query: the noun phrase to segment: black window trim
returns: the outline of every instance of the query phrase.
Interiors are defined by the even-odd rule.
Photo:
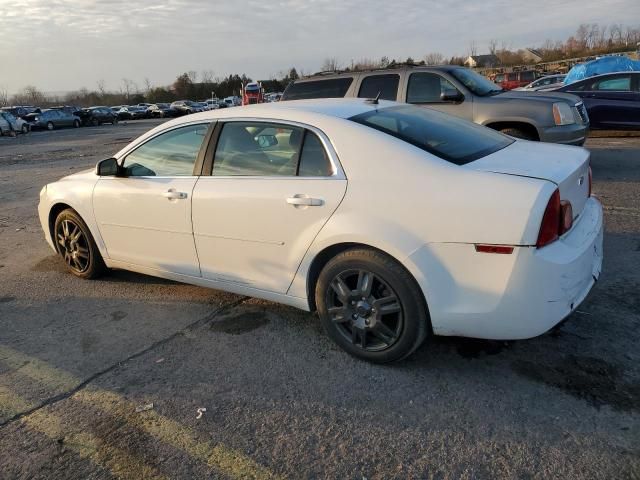
[[[293,100],[311,99],[328,98],[346,98],[348,95],[350,89],[352,88],[357,77],[357,73],[356,75],[347,75],[335,77],[323,78],[314,78],[307,80],[296,80],[289,83],[283,94],[281,101],[287,101],[292,99],[287,97],[287,91],[292,87],[298,85],[302,85],[311,83],[315,83],[326,82],[337,80],[349,80],[349,84],[348,84],[344,94],[340,97],[313,97],[303,98],[299,99],[295,98]]]
[[[347,178],[337,155],[333,147],[326,134],[316,127],[306,124],[298,122],[286,120],[269,118],[241,117],[219,119],[211,137],[205,153],[201,175],[213,178],[258,179],[287,179],[342,180],[346,180]],[[279,124],[295,127],[302,128],[304,132],[302,141],[299,148],[296,169],[296,175],[284,175],[280,176],[272,175],[261,175],[213,176],[213,163],[221,132],[225,124],[232,123],[256,123]],[[306,136],[306,131],[310,131],[318,136],[332,167],[332,174],[329,176],[316,176],[304,177],[298,176],[300,157]]]

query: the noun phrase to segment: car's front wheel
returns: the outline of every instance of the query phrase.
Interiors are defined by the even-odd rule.
[[[356,248],[340,253],[328,262],[320,273],[315,290],[316,305],[322,322],[329,336],[351,355],[373,362],[385,363],[403,359],[415,351],[423,342],[429,332],[429,320],[428,311],[419,287],[411,275],[394,259],[377,250],[362,248]]]
[[[58,252],[65,262],[70,272],[79,277],[87,279],[95,278],[102,274],[106,269],[103,259],[86,224],[78,214],[73,209],[66,209],[57,216],[54,226],[54,240]]]
[[[528,140],[533,141],[537,139],[530,133],[520,128],[509,127],[507,128],[503,128],[499,131],[502,133],[518,139]]]
[[[52,131],[50,130],[54,130],[54,128],[55,128],[53,123],[51,122],[47,122],[46,126],[47,130]]]
[[[79,120],[74,120],[73,127],[75,128],[79,128],[81,125]]]
[[[28,124],[23,124],[21,130],[23,134],[25,134],[29,133],[30,129]]]

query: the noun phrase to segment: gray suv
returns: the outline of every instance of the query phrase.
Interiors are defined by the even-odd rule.
[[[553,92],[530,92],[506,91],[483,76],[467,68],[454,66],[420,67],[401,67],[403,68],[333,74],[324,74],[291,82],[280,101],[317,98],[355,97],[384,99],[413,104],[435,109],[490,127],[517,138],[575,145],[583,145],[589,130],[589,119],[581,99],[573,95]]]

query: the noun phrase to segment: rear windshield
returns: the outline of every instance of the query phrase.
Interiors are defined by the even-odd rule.
[[[290,84],[285,91],[281,100],[296,100],[305,99],[328,98],[337,98],[344,97],[353,81],[353,77],[344,77],[331,79],[312,81],[308,81]]]
[[[417,107],[409,105],[400,105],[366,112],[350,118],[353,121],[393,136],[454,164],[461,165],[471,162],[502,149],[511,144],[514,140],[502,134],[488,128],[445,114],[430,109]]]

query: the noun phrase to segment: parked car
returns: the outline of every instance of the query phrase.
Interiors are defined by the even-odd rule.
[[[153,104],[147,108],[147,116],[153,118],[167,118],[177,116],[175,111],[171,107],[169,103],[159,103]]]
[[[15,117],[11,112],[5,111],[0,110],[0,136],[7,135],[13,135],[17,133],[21,133],[25,134],[30,131],[30,126],[28,122],[21,118]]]
[[[178,101],[174,101],[170,107],[177,112],[178,115],[182,115],[194,113],[198,113],[204,111],[202,107],[196,102],[188,100],[182,100]]]
[[[129,120],[149,118],[151,116],[147,112],[147,108],[138,106],[124,106],[119,110],[117,114],[119,120]]]
[[[567,92],[582,98],[589,116],[592,128],[597,129],[613,129],[640,130],[640,72],[627,72],[610,73],[592,77],[558,88],[553,92]]]
[[[210,110],[218,109],[219,107],[219,100],[217,99],[210,99],[206,101],[206,102],[209,107]]]
[[[2,110],[10,113],[14,116],[20,118],[25,119],[26,116],[32,113],[40,113],[41,109],[37,107],[33,106],[12,106],[10,107],[3,107]]]
[[[111,108],[104,106],[97,106],[95,107],[85,108],[79,111],[78,114],[81,120],[83,126],[97,126],[106,123],[117,124],[118,120],[118,116]]]
[[[523,87],[518,87],[513,90],[520,91],[533,91],[550,90],[556,88],[561,87],[566,76],[567,75],[561,74],[555,75],[550,75],[542,77],[534,81]]]
[[[42,188],[38,214],[47,241],[72,273],[82,278],[95,278],[107,268],[124,269],[283,303],[306,310],[317,310],[328,335],[350,354],[375,362],[389,362],[409,356],[431,334],[519,340],[543,334],[578,308],[598,278],[602,263],[603,211],[598,199],[592,197],[588,150],[521,141],[467,121],[429,109],[378,100],[338,99],[253,105],[233,110],[219,110],[163,123],[123,148],[115,157],[99,162],[96,170],[72,175]]]
[[[534,70],[530,70],[524,71],[503,73],[497,74],[494,78],[494,82],[500,86],[504,90],[511,90],[520,87],[526,86],[537,78],[537,72]]]
[[[25,119],[30,125],[30,129],[42,129],[53,130],[62,127],[73,127],[77,128],[81,126],[81,118],[76,115],[70,114],[64,111],[52,109],[46,109],[38,113],[32,113],[27,115]]]
[[[548,142],[582,145],[586,139],[589,123],[582,101],[577,96],[558,93],[523,92],[505,91],[483,76],[467,68],[455,66],[439,66],[435,67],[405,67],[401,68],[316,76],[292,82],[285,91],[281,101],[308,98],[346,97],[375,97],[409,103],[437,110],[485,125],[518,138]]]

